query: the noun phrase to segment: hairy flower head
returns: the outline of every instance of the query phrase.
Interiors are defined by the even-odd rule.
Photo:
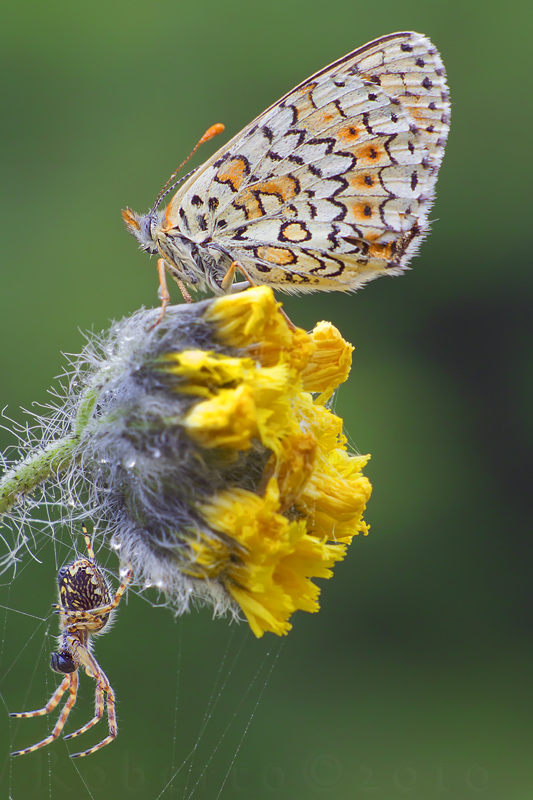
[[[342,559],[354,534],[368,531],[362,515],[372,487],[361,471],[369,458],[348,453],[340,419],[325,406],[334,391],[349,375],[352,349],[330,323],[320,322],[310,334],[292,326],[281,312],[269,287],[258,287],[233,295],[168,309],[161,324],[152,329],[156,312],[142,311],[117,324],[96,344],[88,344],[69,389],[67,403],[54,414],[54,426],[41,442],[40,453],[55,452],[55,460],[45,477],[63,489],[63,503],[77,507],[77,517],[92,516],[104,523],[124,562],[132,565],[137,583],[160,586],[181,613],[192,599],[211,602],[217,612],[242,610],[257,637],[268,631],[283,635],[291,629],[290,617],[296,610],[317,611],[319,589],[312,579],[331,577],[333,564]],[[14,498],[26,495],[30,488],[15,467],[3,480]],[[27,453],[22,465],[31,463],[32,452]],[[56,443],[64,442],[59,458]]]

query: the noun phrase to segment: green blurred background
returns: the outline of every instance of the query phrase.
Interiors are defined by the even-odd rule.
[[[112,632],[98,643],[97,655],[117,691],[121,734],[111,747],[74,765],[63,743],[10,763],[10,742],[21,748],[43,736],[47,725],[38,719],[12,723],[0,706],[0,788],[5,798],[187,798],[205,767],[193,798],[375,798],[524,800],[533,796],[531,552],[531,312],[533,293],[530,246],[531,190],[525,172],[531,144],[531,3],[417,0],[272,2],[181,2],[170,0],[70,3],[53,0],[6,6],[0,35],[4,99],[1,308],[1,405],[20,420],[19,407],[42,401],[65,362],[60,352],[79,352],[84,340],[79,330],[105,328],[110,320],[157,302],[156,267],[125,232],[118,212],[127,205],[146,212],[163,183],[209,125],[224,121],[228,138],[304,77],[371,39],[396,30],[418,30],[432,37],[447,67],[453,105],[451,135],[438,186],[433,232],[406,277],[379,281],[355,296],[323,295],[285,301],[293,321],[308,329],[321,318],[332,320],[356,346],[354,372],[336,403],[354,446],[373,455],[368,471],[375,490],[367,512],[372,534],[358,540],[323,591],[321,614],[296,616],[237,757],[232,760],[281,643],[273,637],[257,642],[244,629],[199,611],[175,623],[170,613],[131,594]],[[48,624],[7,610],[2,626],[0,692],[7,709],[36,708],[52,693],[56,677],[49,669]],[[2,605],[44,618],[55,598],[55,556],[49,545],[39,564],[28,558],[13,585],[3,576]],[[198,747],[187,789],[182,771],[172,787],[162,789],[198,737],[211,695],[230,676]],[[92,682],[82,678],[82,696],[74,718],[80,725],[91,716]],[[235,711],[239,713],[224,740],[218,741]],[[13,443],[7,433],[0,432],[1,446]],[[205,159],[216,147],[208,144],[200,155]]]

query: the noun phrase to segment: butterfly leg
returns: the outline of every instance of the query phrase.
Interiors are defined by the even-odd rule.
[[[150,330],[151,330],[159,325],[163,318],[167,307],[170,301],[170,295],[167,286],[165,264],[164,259],[160,258],[157,263],[158,274],[159,278],[159,284],[158,296],[161,301],[161,311],[159,316],[155,323],[151,326]]]
[[[297,326],[295,325],[281,306],[278,307],[278,312],[283,316],[288,326],[291,331],[295,331]]]
[[[234,278],[237,267],[237,262],[233,261],[223,279],[222,278],[221,287],[224,292],[227,292],[233,283]]]
[[[239,261],[233,261],[226,274],[222,280],[221,285],[222,290],[226,293],[229,291],[232,286],[236,271],[238,270],[243,275],[250,286],[254,286],[255,284],[245,269]],[[244,285],[243,288],[247,288]]]
[[[194,302],[190,294],[187,290],[183,282],[179,279],[172,275],[173,278],[177,284],[179,288],[183,298],[187,304]]]
[[[170,301],[170,296],[167,285],[166,276],[166,269],[164,259],[160,258],[157,263],[158,272],[160,287],[159,285],[158,295],[161,302],[161,311],[157,320],[150,329],[157,327],[164,317],[166,309]],[[173,276],[177,284],[186,303],[192,303],[192,298],[182,281]]]

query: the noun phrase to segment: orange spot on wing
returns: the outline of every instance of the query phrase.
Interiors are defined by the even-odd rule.
[[[274,247],[257,247],[257,257],[271,263],[279,265],[286,265],[294,263],[296,260],[294,253],[289,249]]]
[[[309,232],[299,223],[293,223],[286,226],[283,230],[283,237],[291,241],[295,242],[299,242],[304,241],[310,238]]]
[[[262,217],[264,213],[261,203],[261,195],[270,195],[278,197],[280,204],[287,202],[298,194],[298,184],[296,180],[289,175],[286,175],[256,183],[244,192],[242,196],[235,200],[236,205],[244,210],[247,219],[256,219]]]
[[[388,163],[390,160],[384,147],[378,143],[374,142],[358,147],[352,151],[359,161],[368,165],[381,166],[385,163],[384,162]]]
[[[368,176],[359,172],[360,173],[354,173],[350,181],[350,185],[359,192],[370,193],[375,189],[378,183],[377,179],[371,176],[372,183],[368,183]]]
[[[254,187],[254,191],[266,194],[275,194],[280,195],[284,202],[285,202],[295,197],[298,192],[298,185],[296,180],[289,175],[286,175],[259,183]]]
[[[360,129],[353,125],[349,125],[345,127],[338,130],[336,134],[336,138],[342,142],[349,144],[356,141],[359,137],[360,133]]]
[[[369,223],[374,215],[374,209],[371,202],[359,201],[353,201],[348,204],[350,210],[355,220],[361,223]]]
[[[239,200],[235,200],[235,204],[238,208],[242,208],[245,213],[246,219],[257,219],[265,215],[256,197],[251,192],[247,191]]]
[[[217,180],[221,182],[230,184],[234,191],[237,191],[240,187],[244,179],[247,169],[246,163],[242,159],[234,158],[225,162],[220,168],[217,174]]]

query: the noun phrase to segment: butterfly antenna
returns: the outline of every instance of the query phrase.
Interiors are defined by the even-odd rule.
[[[167,189],[184,165],[189,161],[192,156],[200,146],[225,130],[225,126],[221,123],[216,123],[207,130],[197,143],[189,155],[172,174],[159,193],[152,209],[152,213],[155,212],[161,200],[166,193]]]

